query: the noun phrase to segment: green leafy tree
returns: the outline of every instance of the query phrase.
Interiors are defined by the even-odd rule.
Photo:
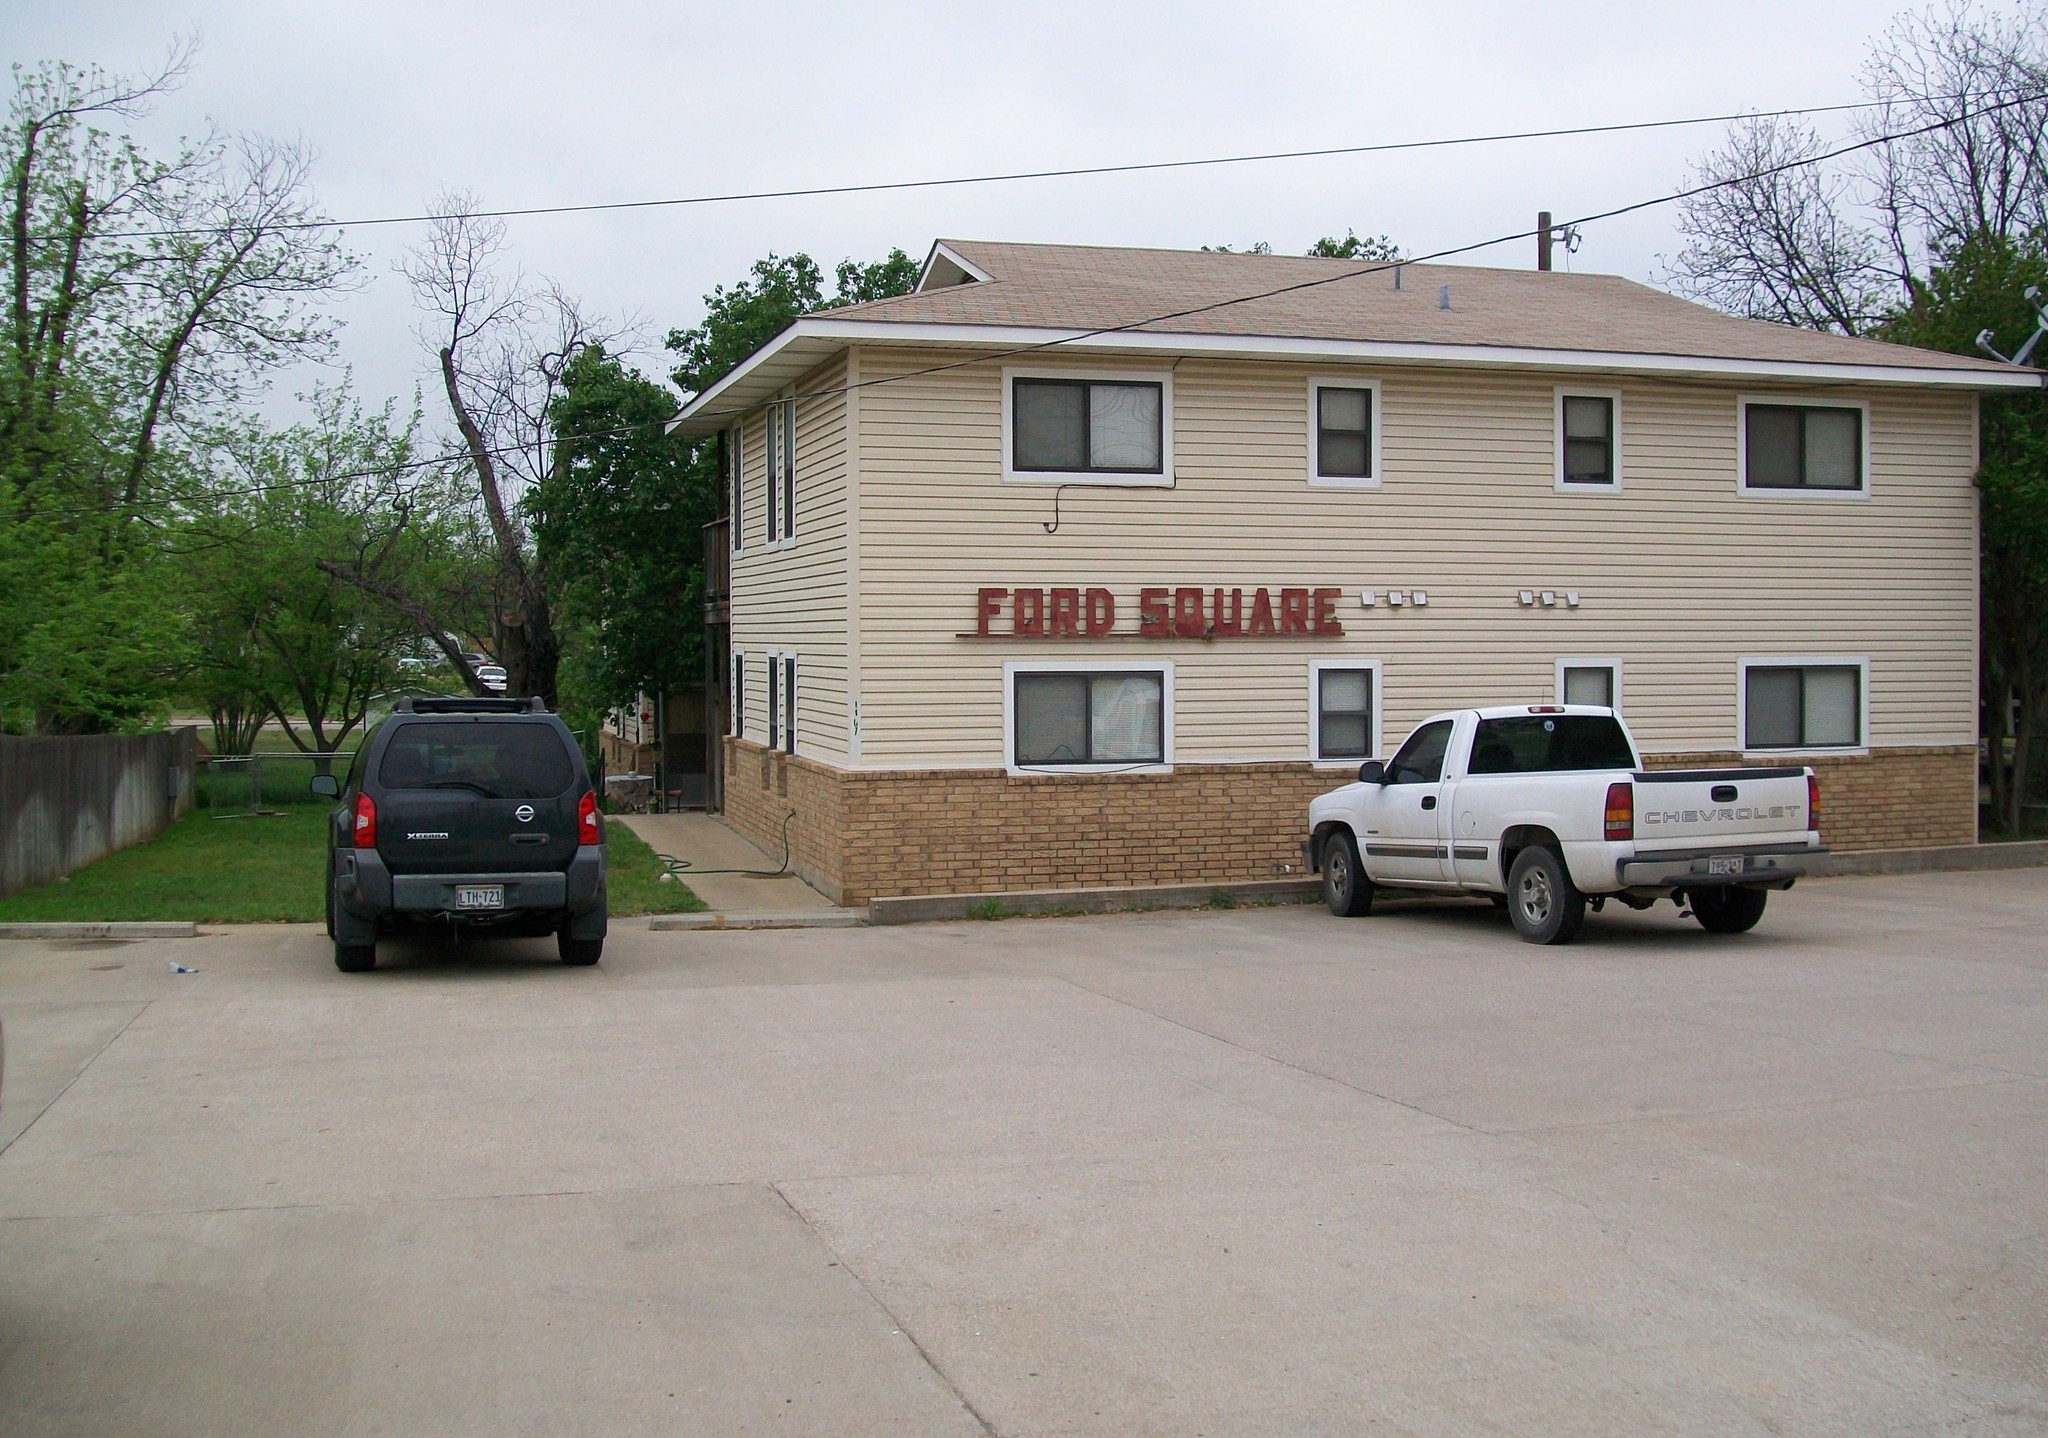
[[[213,513],[189,526],[198,614],[209,642],[198,662],[196,681],[220,718],[252,707],[275,719],[296,748],[319,756],[336,752],[363,725],[375,699],[396,686],[399,659],[416,640],[414,624],[391,606],[320,567],[331,556],[359,553],[385,533],[394,483],[410,461],[418,418],[400,425],[390,404],[368,413],[344,389],[311,395],[312,420],[277,431],[247,430],[223,445],[234,478],[217,489],[225,497]]]
[[[882,260],[864,264],[847,259],[836,267],[837,293],[828,300],[823,293],[821,272],[815,261],[801,251],[784,258],[772,253],[751,266],[748,276],[729,287],[720,285],[704,298],[708,315],[696,328],[670,330],[665,346],[679,357],[669,377],[685,392],[698,394],[799,317],[819,311],[908,293],[915,284],[919,266],[899,247]]]
[[[353,278],[354,263],[321,228],[308,193],[307,155],[299,147],[212,131],[163,158],[148,154],[121,131],[181,81],[191,52],[181,46],[157,72],[135,79],[59,64],[17,70],[1,145],[5,174],[5,304],[0,306],[0,723],[47,732],[86,732],[144,724],[166,701],[189,626],[178,606],[167,531],[201,473],[191,454],[193,431],[248,403],[280,366],[329,350],[334,329],[318,302]]]
[[[1342,239],[1326,236],[1317,240],[1305,252],[1311,257],[1359,260],[1386,263],[1397,263],[1405,260],[1404,251],[1386,235],[1362,238],[1349,228]]]
[[[1344,238],[1325,236],[1312,243],[1304,253],[1309,257],[1348,259],[1382,262],[1402,262],[1406,256],[1388,236],[1362,238],[1348,228]],[[1271,243],[1260,241],[1240,249],[1228,244],[1202,245],[1203,252],[1266,255],[1274,253]]]
[[[1990,748],[1991,810],[2004,830],[2019,833],[2035,768],[2033,756],[2042,717],[2048,710],[2048,390],[1986,396],[1980,402],[1978,486],[1981,498],[1980,680]],[[2038,233],[2010,239],[1980,234],[1944,252],[1919,289],[1914,303],[1893,316],[1879,333],[1886,340],[1973,354],[1977,335],[1988,330],[2016,351],[2036,326],[2037,316],[2023,296],[2030,284],[2048,292],[2048,237]]]
[[[549,414],[557,451],[551,472],[527,499],[538,552],[552,579],[566,633],[574,636],[573,689],[585,720],[633,702],[637,693],[674,691],[702,680],[703,527],[716,517],[719,493],[710,467],[697,463],[697,442],[663,432],[677,405],[671,390],[629,368],[599,345],[571,357]]]
[[[908,293],[914,288],[921,265],[900,248],[895,248],[883,260],[864,264],[844,259],[836,268],[837,295],[829,307],[871,302]]]

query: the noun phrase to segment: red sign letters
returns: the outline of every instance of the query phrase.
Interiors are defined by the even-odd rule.
[[[1227,589],[1184,586],[1140,588],[1136,628],[1118,629],[1116,596],[1106,588],[1055,587],[1041,588],[982,587],[977,589],[975,630],[958,634],[960,638],[1098,639],[1119,637],[1209,639],[1339,637],[1344,631],[1336,615],[1339,588]]]

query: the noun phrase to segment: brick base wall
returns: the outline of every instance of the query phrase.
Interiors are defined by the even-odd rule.
[[[1975,746],[1876,749],[1861,755],[1798,757],[1787,762],[1814,767],[1819,781],[1822,841],[1832,850],[1846,851],[1975,843],[1977,835],[1977,752]],[[1759,763],[1734,752],[1645,755],[1645,763],[1652,768],[1724,767]]]
[[[779,857],[786,818],[794,869],[841,904],[892,896],[1269,879],[1302,872],[1300,846],[1308,801],[1346,781],[1346,773],[1299,762],[1182,767],[1171,774],[1012,777],[1000,769],[844,771],[735,739],[727,744],[726,815],[732,824]],[[1975,842],[1976,761],[1973,747],[1884,750],[1813,761],[1821,782],[1823,840],[1843,850]],[[1700,753],[1647,756],[1654,768],[1741,765],[1739,754]]]

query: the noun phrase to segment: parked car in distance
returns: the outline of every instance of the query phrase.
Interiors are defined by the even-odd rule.
[[[476,667],[476,676],[485,688],[496,694],[503,694],[507,686],[507,672],[502,666],[486,663]]]
[[[1819,786],[1811,767],[1645,770],[1627,725],[1612,710],[1588,706],[1530,705],[1438,714],[1419,725],[1390,760],[1364,763],[1358,781],[1311,801],[1305,856],[1333,913],[1349,917],[1369,913],[1376,889],[1483,894],[1506,906],[1519,936],[1532,943],[1567,943],[1579,933],[1587,908],[1598,911],[1609,897],[1638,910],[1670,897],[1712,933],[1739,933],[1755,927],[1770,892],[1816,871],[1825,852],[1818,831]]]
[[[353,973],[375,967],[377,939],[387,933],[426,931],[480,936],[555,934],[564,964],[597,964],[607,930],[606,849],[598,800],[579,748],[562,720],[535,701],[465,697],[403,699],[361,744],[345,778],[314,776],[312,791],[339,799],[330,827],[325,907],[338,969]]]

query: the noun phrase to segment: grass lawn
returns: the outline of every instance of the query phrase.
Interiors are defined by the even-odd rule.
[[[275,816],[213,820],[203,808],[194,810],[156,839],[112,855],[55,882],[0,900],[0,922],[69,921],[321,922],[324,918],[321,858],[328,805],[298,803]],[[621,824],[607,825],[609,903],[612,916],[701,911],[703,902],[684,883],[659,881],[661,869],[651,849]]]

